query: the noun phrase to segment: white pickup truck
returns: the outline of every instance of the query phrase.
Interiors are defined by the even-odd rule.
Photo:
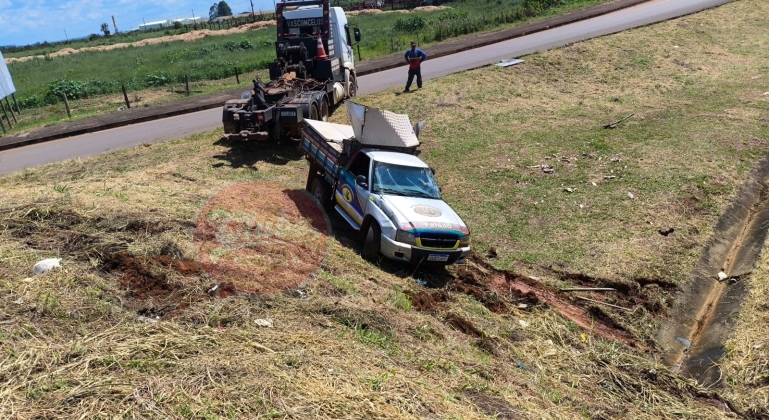
[[[363,243],[362,256],[372,259],[380,254],[390,259],[417,264],[449,264],[463,262],[470,252],[470,233],[466,225],[453,209],[441,199],[441,193],[432,169],[417,157],[419,142],[417,137],[420,125],[412,127],[407,115],[366,107],[347,101],[345,105],[352,125],[344,125],[305,119],[301,147],[310,164],[306,187],[328,212],[334,208],[355,230],[360,231]]]

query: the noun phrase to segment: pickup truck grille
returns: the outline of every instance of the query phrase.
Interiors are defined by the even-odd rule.
[[[456,245],[459,237],[455,234],[448,234],[428,233],[420,235],[420,239],[422,247],[437,249],[453,249]]]

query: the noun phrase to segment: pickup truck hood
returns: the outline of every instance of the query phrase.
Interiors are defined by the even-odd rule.
[[[468,234],[469,231],[463,221],[449,205],[442,200],[392,195],[382,195],[382,202],[388,209],[391,216],[398,227],[404,230],[420,230],[424,229],[435,230],[448,230]]]

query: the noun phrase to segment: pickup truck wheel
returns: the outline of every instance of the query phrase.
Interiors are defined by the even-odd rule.
[[[364,259],[370,260],[375,259],[379,256],[381,247],[381,229],[376,221],[372,221],[368,228],[368,229],[364,238],[362,250],[361,254]]]
[[[331,187],[327,181],[319,176],[315,176],[315,177],[311,183],[310,190],[311,194],[326,211],[330,211],[333,207],[333,203],[331,200]]]

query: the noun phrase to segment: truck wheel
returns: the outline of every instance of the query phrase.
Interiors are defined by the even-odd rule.
[[[381,247],[381,229],[377,222],[372,220],[367,230],[363,241],[363,245],[361,255],[364,259],[371,260],[376,259],[379,255]]]
[[[324,97],[322,101],[321,102],[321,113],[320,111],[321,119],[322,121],[326,122],[328,121],[330,112],[329,111],[329,106],[328,99]]]
[[[350,83],[348,95],[352,98],[357,96],[357,89],[358,89],[356,77],[354,75],[350,75]]]
[[[310,115],[309,119],[314,120],[319,120],[319,113],[318,106],[315,104],[314,103],[311,107]]]
[[[333,203],[331,200],[331,187],[327,181],[319,176],[315,176],[311,184],[310,188],[310,192],[312,195],[325,210],[329,211],[333,209]]]

